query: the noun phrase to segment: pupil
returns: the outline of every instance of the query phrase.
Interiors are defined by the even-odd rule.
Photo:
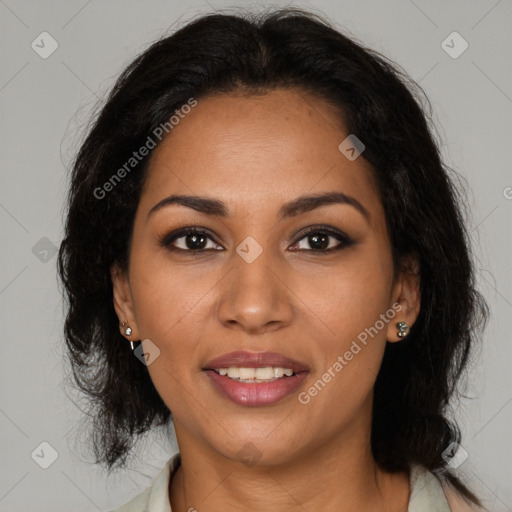
[[[308,240],[310,244],[313,248],[320,249],[325,249],[328,247],[329,243],[328,236],[324,234],[322,235],[310,235]]]
[[[186,239],[187,245],[188,248],[193,249],[201,249],[204,247],[204,243],[206,239],[204,236],[196,234],[189,234]]]

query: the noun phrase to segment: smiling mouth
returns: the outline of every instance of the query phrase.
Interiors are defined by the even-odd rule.
[[[248,407],[255,407],[270,406],[278,403],[295,392],[303,384],[309,373],[308,369],[296,373],[289,368],[279,367],[262,367],[258,368],[236,367],[203,369],[213,386],[221,395],[236,404]]]
[[[236,404],[250,407],[269,406],[277,403],[294,393],[304,382],[310,373],[307,365],[291,358],[275,352],[257,352],[244,350],[228,353],[207,362],[202,369],[216,391]]]

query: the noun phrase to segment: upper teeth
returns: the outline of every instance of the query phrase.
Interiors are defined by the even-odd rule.
[[[276,378],[280,378],[284,376],[292,376],[294,372],[292,369],[280,367],[267,367],[257,368],[235,367],[231,367],[227,368],[223,368],[215,369],[220,375],[227,376],[230,378],[244,380],[270,380]]]

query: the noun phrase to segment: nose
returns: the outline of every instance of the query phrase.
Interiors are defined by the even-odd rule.
[[[256,334],[279,329],[291,323],[294,310],[292,302],[293,294],[285,281],[285,275],[280,263],[270,257],[265,249],[258,258],[250,263],[246,262],[237,254],[233,254],[234,266],[223,281],[217,311],[218,319],[225,327],[238,329],[251,334]]]

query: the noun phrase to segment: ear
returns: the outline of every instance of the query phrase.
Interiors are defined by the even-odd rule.
[[[127,273],[121,270],[117,264],[111,266],[111,278],[113,286],[113,301],[115,310],[119,320],[119,326],[121,334],[127,339],[131,341],[135,341],[140,339],[139,331],[136,323],[132,297]],[[132,332],[128,335],[124,332],[127,327],[131,328]],[[123,322],[127,324],[123,327]]]
[[[388,323],[387,334],[387,341],[394,342],[400,341],[403,339],[398,336],[398,329],[396,326],[397,322],[405,321],[410,329],[416,320],[420,310],[421,297],[420,290],[420,280],[419,263],[416,256],[409,254],[402,259],[399,272],[393,287],[392,296],[392,305],[399,304],[400,309],[395,306],[396,314],[392,322]]]

